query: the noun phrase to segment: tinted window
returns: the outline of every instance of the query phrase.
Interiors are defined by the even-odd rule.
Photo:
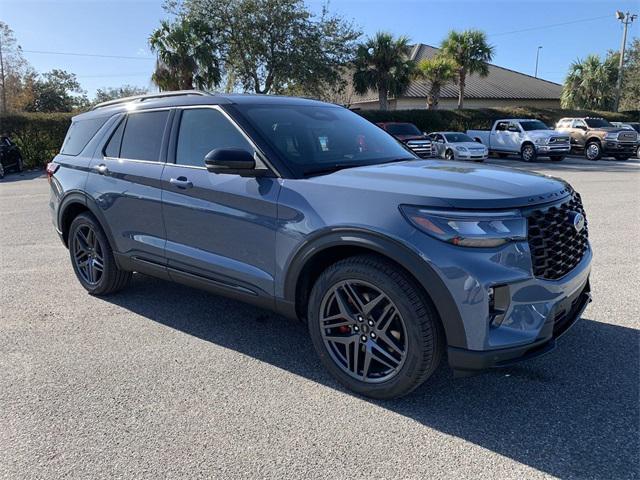
[[[420,131],[415,125],[407,123],[408,124],[391,124],[387,125],[386,129],[390,134],[395,135],[423,135]]]
[[[507,128],[508,123],[506,122],[500,122],[496,125],[495,130],[498,131],[505,131]]]
[[[75,156],[79,154],[106,121],[106,117],[83,120],[78,120],[73,122],[68,131],[63,144],[61,152],[62,154]]]
[[[445,136],[450,143],[471,142],[475,141],[470,137],[465,134],[461,133],[447,133],[449,134],[445,134]]]
[[[120,158],[155,161],[159,161],[162,139],[169,111],[153,111],[130,114],[126,122],[120,152]]]
[[[602,119],[586,119],[585,121],[587,125],[591,128],[609,128],[614,126],[606,120]]]
[[[199,166],[204,166],[204,157],[212,150],[222,148],[242,148],[253,153],[253,148],[237,128],[218,110],[208,109],[187,109],[183,111],[179,130],[176,157],[176,164]]]
[[[112,135],[104,151],[104,155],[110,157],[120,157],[120,148],[126,119],[122,119],[119,124],[117,128]]]
[[[520,122],[520,124],[525,131],[545,130],[549,130],[550,129],[547,125],[542,122],[538,120],[531,120],[529,121],[524,121]]]
[[[377,164],[404,159],[412,159],[416,158],[399,143],[377,126],[345,108],[326,106],[273,105],[267,107],[262,105],[242,105],[237,108],[244,114],[263,137],[300,176],[309,175],[331,169]]]

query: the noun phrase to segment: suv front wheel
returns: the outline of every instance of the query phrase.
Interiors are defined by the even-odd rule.
[[[103,230],[93,215],[86,213],[82,213],[73,220],[69,232],[69,249],[71,260],[75,274],[82,285],[88,292],[94,295],[107,295],[115,292],[125,287],[130,280],[132,274],[119,268],[116,263],[111,249]]]
[[[363,255],[349,258],[336,263],[322,273],[312,289],[308,306],[308,325],[314,346],[323,364],[338,381],[355,392],[378,399],[396,398],[412,391],[427,379],[436,369],[441,359],[444,341],[437,313],[426,295],[410,276],[384,259],[371,255]]]

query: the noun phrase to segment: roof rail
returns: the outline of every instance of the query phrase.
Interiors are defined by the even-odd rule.
[[[207,96],[211,94],[198,90],[181,90],[179,91],[162,92],[158,93],[132,96],[112,100],[100,103],[94,106],[92,110],[114,105],[136,101],[141,102],[151,99],[181,96],[195,95],[202,96]]]

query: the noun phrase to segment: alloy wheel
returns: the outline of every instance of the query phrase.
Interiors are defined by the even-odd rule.
[[[597,159],[600,153],[600,148],[596,143],[592,143],[590,144],[589,144],[586,151],[586,155],[587,159],[592,160],[593,160]]]
[[[328,290],[321,303],[319,319],[322,339],[327,350],[335,364],[344,372],[355,379],[369,383],[378,383],[388,380],[397,374],[404,364],[407,354],[407,337],[405,323],[397,307],[386,294],[370,283],[359,280],[347,280],[338,283]]]
[[[454,160],[454,155],[452,151],[448,150],[447,151],[445,154],[445,158],[448,160]]]
[[[533,147],[529,145],[528,145],[524,147],[522,152],[522,156],[525,161],[529,162],[533,159],[534,155],[535,152]]]
[[[88,225],[82,225],[75,231],[73,246],[74,258],[78,272],[84,281],[91,285],[97,285],[102,278],[104,271],[104,253],[101,245],[93,228]]]

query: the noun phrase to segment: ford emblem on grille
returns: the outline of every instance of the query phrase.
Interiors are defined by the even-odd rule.
[[[584,228],[585,224],[585,219],[583,215],[581,213],[577,212],[572,212],[572,214],[570,218],[576,231],[579,232]]]

